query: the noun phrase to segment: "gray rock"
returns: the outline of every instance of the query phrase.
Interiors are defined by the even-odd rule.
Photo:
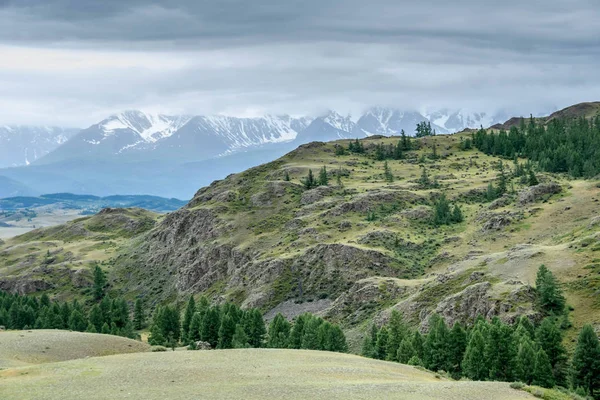
[[[536,202],[546,195],[550,195],[559,193],[562,191],[562,187],[558,184],[554,182],[549,182],[536,185],[523,190],[519,193],[518,202],[521,205],[523,205]]]

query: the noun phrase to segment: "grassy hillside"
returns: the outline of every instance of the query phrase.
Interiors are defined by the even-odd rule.
[[[36,364],[50,363],[84,358],[145,351],[149,350],[149,346],[144,343],[116,336],[54,330],[34,330],[30,331],[10,331],[0,332],[0,369],[26,366]]]
[[[426,328],[429,314],[439,312],[450,325],[455,321],[470,322],[479,314],[511,321],[523,314],[539,318],[532,286],[537,268],[545,263],[564,283],[576,328],[584,321],[595,323],[600,319],[599,305],[594,295],[600,286],[599,272],[600,190],[597,180],[570,180],[564,175],[537,173],[540,185],[532,187],[515,177],[509,177],[507,195],[489,202],[485,194],[489,182],[497,184],[499,159],[473,149],[461,150],[460,142],[470,137],[466,133],[413,140],[413,149],[405,152],[401,160],[387,160],[389,170],[386,175],[383,161],[376,160],[377,146],[396,145],[401,138],[372,137],[361,141],[366,153],[340,153],[339,147],[348,148],[350,141],[307,144],[275,161],[217,181],[198,192],[186,207],[162,217],[132,211],[100,214],[59,227],[38,231],[7,241],[0,249],[0,287],[27,292],[44,290],[63,297],[88,296],[89,278],[89,267],[98,261],[109,272],[110,290],[125,294],[130,301],[140,296],[149,304],[179,300],[191,293],[203,293],[216,301],[229,300],[245,306],[259,307],[266,312],[280,311],[291,317],[306,309],[342,323],[357,343],[370,320],[384,321],[392,308],[399,309],[410,323]],[[461,208],[465,222],[439,226],[432,224],[433,206],[442,194]],[[322,166],[327,168],[329,184],[308,190],[302,183],[310,168],[317,176]],[[503,160],[508,175],[513,167],[510,161]],[[424,170],[429,182],[423,183]]]
[[[507,383],[478,382],[451,382],[415,368],[394,363],[378,361],[345,354],[294,350],[263,350],[248,349],[201,352],[139,353],[87,359],[0,371],[0,391],[5,399],[110,399],[133,398],[158,399],[187,399],[199,396],[212,399],[230,399],[235,398],[254,399],[277,398],[284,396],[288,399],[322,398],[335,399],[425,399],[438,398],[510,400],[534,398],[524,392],[510,389]]]

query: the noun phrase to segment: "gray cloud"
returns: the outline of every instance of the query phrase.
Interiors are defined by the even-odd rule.
[[[106,0],[17,0],[0,2],[0,123],[53,123],[86,125],[107,114],[126,108],[144,108],[171,112],[249,114],[269,112],[316,113],[328,108],[354,112],[374,104],[411,108],[432,107],[462,107],[491,111],[502,108],[517,113],[536,112],[581,101],[595,100],[600,84],[596,69],[600,62],[600,12],[592,0],[500,2],[430,0],[413,4],[391,0],[360,1],[356,0],[178,1]]]

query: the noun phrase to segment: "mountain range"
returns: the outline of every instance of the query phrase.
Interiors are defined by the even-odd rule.
[[[403,130],[409,135],[413,135],[417,123],[428,120],[437,133],[447,133],[500,123],[506,120],[503,114],[493,115],[456,110],[440,110],[433,112],[404,111],[375,106],[356,118],[330,111],[318,117],[295,117],[286,115],[243,118],[224,116],[163,115],[132,110],[113,115],[83,130],[27,127],[4,127],[0,132],[0,151],[9,154],[0,161],[0,174],[11,187],[0,187],[0,196],[36,195],[59,191],[104,196],[118,193],[143,194],[182,198],[190,198],[198,187],[225,176],[274,159],[305,143],[382,135],[388,136],[397,135]]]

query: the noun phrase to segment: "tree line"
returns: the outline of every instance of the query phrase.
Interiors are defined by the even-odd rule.
[[[149,343],[155,345],[164,345],[172,347],[180,343],[193,349],[200,342],[206,342],[213,348],[219,349],[240,348],[284,348],[322,350],[344,352],[348,350],[344,333],[338,325],[330,323],[317,316],[307,313],[298,316],[293,322],[289,322],[283,315],[279,314],[266,326],[260,311],[256,308],[242,309],[232,303],[225,303],[221,305],[211,305],[205,297],[201,297],[197,303],[192,295],[188,302],[181,323],[179,319],[179,311],[173,306],[160,307],[155,311],[150,330]]]
[[[42,294],[39,298],[35,296],[12,294],[0,290],[0,325],[8,329],[22,330],[31,329],[66,329],[75,331],[110,334],[132,338],[136,338],[135,329],[140,329],[144,320],[144,312],[140,302],[136,304],[132,320],[128,303],[122,298],[118,297],[112,299],[106,296],[98,303],[93,305],[87,312],[76,299],[71,302],[51,301],[47,294]]]
[[[451,327],[447,326],[444,319],[435,313],[428,321],[429,329],[427,334],[422,334],[417,330],[413,330],[404,322],[400,313],[394,310],[387,323],[380,327],[373,325],[364,340],[362,347],[363,356],[421,366],[434,371],[446,371],[456,380],[464,377],[474,380],[507,381],[517,381],[549,388],[556,386],[570,387],[583,395],[597,396],[600,386],[600,343],[592,327],[586,324],[580,332],[576,348],[570,361],[563,343],[563,330],[565,326],[566,304],[559,285],[554,276],[544,265],[537,270],[536,287],[538,307],[546,317],[537,325],[524,315],[512,325],[505,323],[496,317],[489,321],[480,316],[469,327],[457,322]]]
[[[536,163],[540,170],[555,173],[567,173],[574,178],[592,178],[600,173],[600,116],[590,119],[583,118],[561,119],[554,119],[545,124],[538,123],[531,117],[527,123],[522,119],[520,125],[511,127],[508,132],[504,130],[494,133],[481,129],[473,135],[472,140],[474,147],[487,154],[513,159],[520,157],[525,157]]]

